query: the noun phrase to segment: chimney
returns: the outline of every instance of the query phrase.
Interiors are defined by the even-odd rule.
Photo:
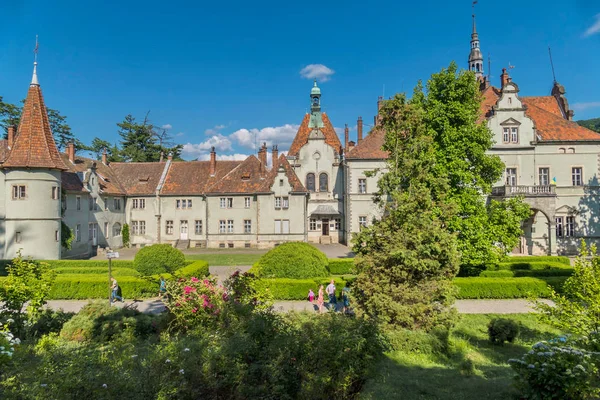
[[[377,106],[377,114],[374,118],[374,124],[375,126],[379,126],[381,122],[381,119],[380,112],[383,106],[384,102],[383,97],[381,96],[378,97]]]
[[[211,149],[210,156],[210,175],[213,176],[215,175],[216,171],[216,153],[214,145]]]
[[[172,161],[173,160],[173,156],[172,152],[169,152],[167,158],[168,161]]]
[[[273,145],[272,150],[272,160],[273,168],[275,171],[278,167],[278,147],[277,145]]]
[[[13,126],[8,126],[7,138],[7,142],[9,148],[12,148],[15,138],[15,127]]]
[[[265,169],[267,161],[267,150],[266,143],[263,143],[263,144],[258,153],[258,158],[261,164],[260,169],[261,173],[265,171]]]
[[[160,157],[159,162],[163,162],[164,160],[164,153],[162,150],[160,153]]]
[[[508,82],[510,82],[510,79],[508,74],[506,68],[502,68],[502,73],[500,77],[501,79],[501,88],[505,88],[504,87]]]
[[[348,144],[348,151],[350,151],[355,147],[355,143],[354,141],[350,141]]]
[[[358,137],[357,141],[359,145],[362,142],[363,138],[363,122],[362,117],[359,116],[357,122],[357,127]]]
[[[102,158],[102,162],[104,165],[108,165],[107,156],[107,152],[106,148],[103,149]]]
[[[75,147],[74,143],[71,142],[67,144],[67,154],[69,159],[73,164],[75,160]]]
[[[349,137],[349,131],[348,124],[345,124],[344,135],[344,151],[346,152],[348,151]]]

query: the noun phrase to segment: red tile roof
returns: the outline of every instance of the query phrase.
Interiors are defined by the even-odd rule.
[[[0,163],[3,163],[6,159],[7,158],[10,151],[8,148],[8,141],[5,139],[1,140],[0,141]]]
[[[28,94],[24,105],[22,114],[16,137],[9,155],[2,165],[4,167],[46,168],[53,169],[65,170],[66,168],[60,156],[53,137],[50,126],[47,111],[44,103],[40,85],[32,84],[29,88]]]
[[[126,191],[121,185],[113,169],[99,161],[84,157],[76,156],[74,162],[70,161],[67,154],[61,154],[63,161],[69,170],[62,172],[62,187],[67,190],[72,191],[87,191],[77,175],[78,172],[87,172],[94,162],[96,165],[96,172],[99,177],[99,185],[102,194],[121,195],[125,195]]]
[[[285,169],[288,180],[292,188],[292,192],[308,193],[308,190],[304,186],[291,166],[284,155],[282,154],[279,158],[278,166],[277,170],[281,167]],[[275,169],[273,176],[273,180],[272,178],[271,184],[273,184],[275,179],[277,175],[277,172]]]
[[[349,159],[387,159],[389,153],[381,149],[385,139],[385,131],[381,128],[374,128],[364,139],[348,152],[346,157]]]
[[[226,193],[263,193],[270,192],[270,171],[266,169],[261,170],[261,163],[256,156],[251,155],[222,177],[205,189],[205,193],[209,194]]]
[[[308,142],[309,135],[312,130],[309,126],[310,114],[306,114],[290,147],[288,155],[292,156],[296,156],[301,148]],[[342,148],[340,140],[326,113],[322,113],[322,118],[324,127],[321,129],[325,137],[325,142],[332,147],[333,147],[336,152],[340,153]]]
[[[125,163],[110,163],[110,167],[121,186],[125,190],[128,195],[154,195],[166,164],[165,162],[127,162]]]
[[[537,97],[522,97],[521,100],[526,104],[535,106],[553,114],[561,118],[565,118],[556,99],[554,96],[539,96]]]
[[[161,195],[199,195],[205,192],[206,189],[217,182],[240,164],[242,161],[225,161],[217,160],[216,165],[215,176],[210,176],[210,161],[190,161],[172,162],[161,190]]]

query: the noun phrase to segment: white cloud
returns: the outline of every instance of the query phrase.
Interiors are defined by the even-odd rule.
[[[584,32],[583,37],[588,37],[598,33],[600,33],[600,14],[595,15],[595,23],[593,24]]]
[[[264,142],[269,146],[276,144],[284,148],[290,146],[299,128],[299,125],[285,124],[286,125],[275,127],[267,127],[260,129],[255,128],[249,129],[244,128],[236,131],[228,136],[240,146],[255,150],[258,144],[259,148]]]
[[[300,74],[303,78],[310,79],[316,79],[322,82],[328,81],[335,71],[322,64],[309,64],[300,70]]]
[[[167,130],[172,129],[172,125],[170,124],[163,124],[161,128],[165,130]]]
[[[205,153],[209,153],[212,147],[215,147],[216,150],[222,152],[232,151],[232,144],[231,140],[224,136],[219,134],[220,135],[215,135],[203,142],[195,144],[189,143],[185,144],[182,151],[183,155],[194,157],[198,157]]]
[[[575,103],[572,105],[572,109],[576,111],[583,111],[588,109],[599,108],[600,108],[600,102],[586,102],[582,103]]]
[[[248,156],[247,154],[243,154],[235,153],[236,154],[226,155],[221,155],[217,154],[217,160],[234,161],[241,161],[245,160]],[[206,153],[199,156],[198,159],[200,161],[206,161],[210,159],[210,153]]]
[[[230,124],[221,124],[217,125],[212,128],[206,129],[204,133],[206,134],[204,135],[218,135],[220,132],[222,130],[230,125]]]
[[[180,132],[178,133],[174,136],[179,137],[184,136],[185,134],[184,132]]]

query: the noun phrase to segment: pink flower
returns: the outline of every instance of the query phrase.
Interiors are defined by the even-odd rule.
[[[179,307],[181,304],[179,303],[177,303],[174,305]]]
[[[193,308],[191,311],[193,312],[191,313],[195,313],[199,310],[197,308]]]
[[[228,295],[227,293],[223,293],[222,296],[223,301],[227,301],[228,299]]]
[[[195,277],[192,277],[191,280],[191,282],[199,282],[199,279]]]
[[[195,292],[196,290],[196,288],[188,286],[185,286],[184,289],[184,293],[187,294],[192,293],[190,292]]]

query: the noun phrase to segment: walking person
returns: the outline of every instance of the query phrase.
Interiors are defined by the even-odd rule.
[[[164,277],[160,276],[159,296],[160,298],[164,298],[164,297],[166,293],[166,281]]]
[[[311,290],[313,289],[309,289],[308,296],[308,300],[310,303],[314,303],[313,302],[315,298],[315,295],[313,291]]]
[[[117,280],[113,277],[111,277],[111,281],[112,283],[111,287],[112,291],[111,296],[111,301],[112,303],[116,302],[117,298],[119,301],[124,302],[123,298],[119,295],[119,288]]]
[[[318,293],[317,302],[320,314],[321,312],[322,314],[324,302],[324,294],[323,285],[320,285]]]
[[[335,284],[333,278],[328,286],[327,285],[326,291],[328,295],[329,299],[329,305],[334,307],[333,308],[335,312],[336,309],[337,302],[336,297],[336,289]]]
[[[349,297],[350,293],[349,294],[350,289],[346,286],[345,285],[343,289],[342,290],[343,312],[344,314],[348,313],[350,305],[350,301]]]

